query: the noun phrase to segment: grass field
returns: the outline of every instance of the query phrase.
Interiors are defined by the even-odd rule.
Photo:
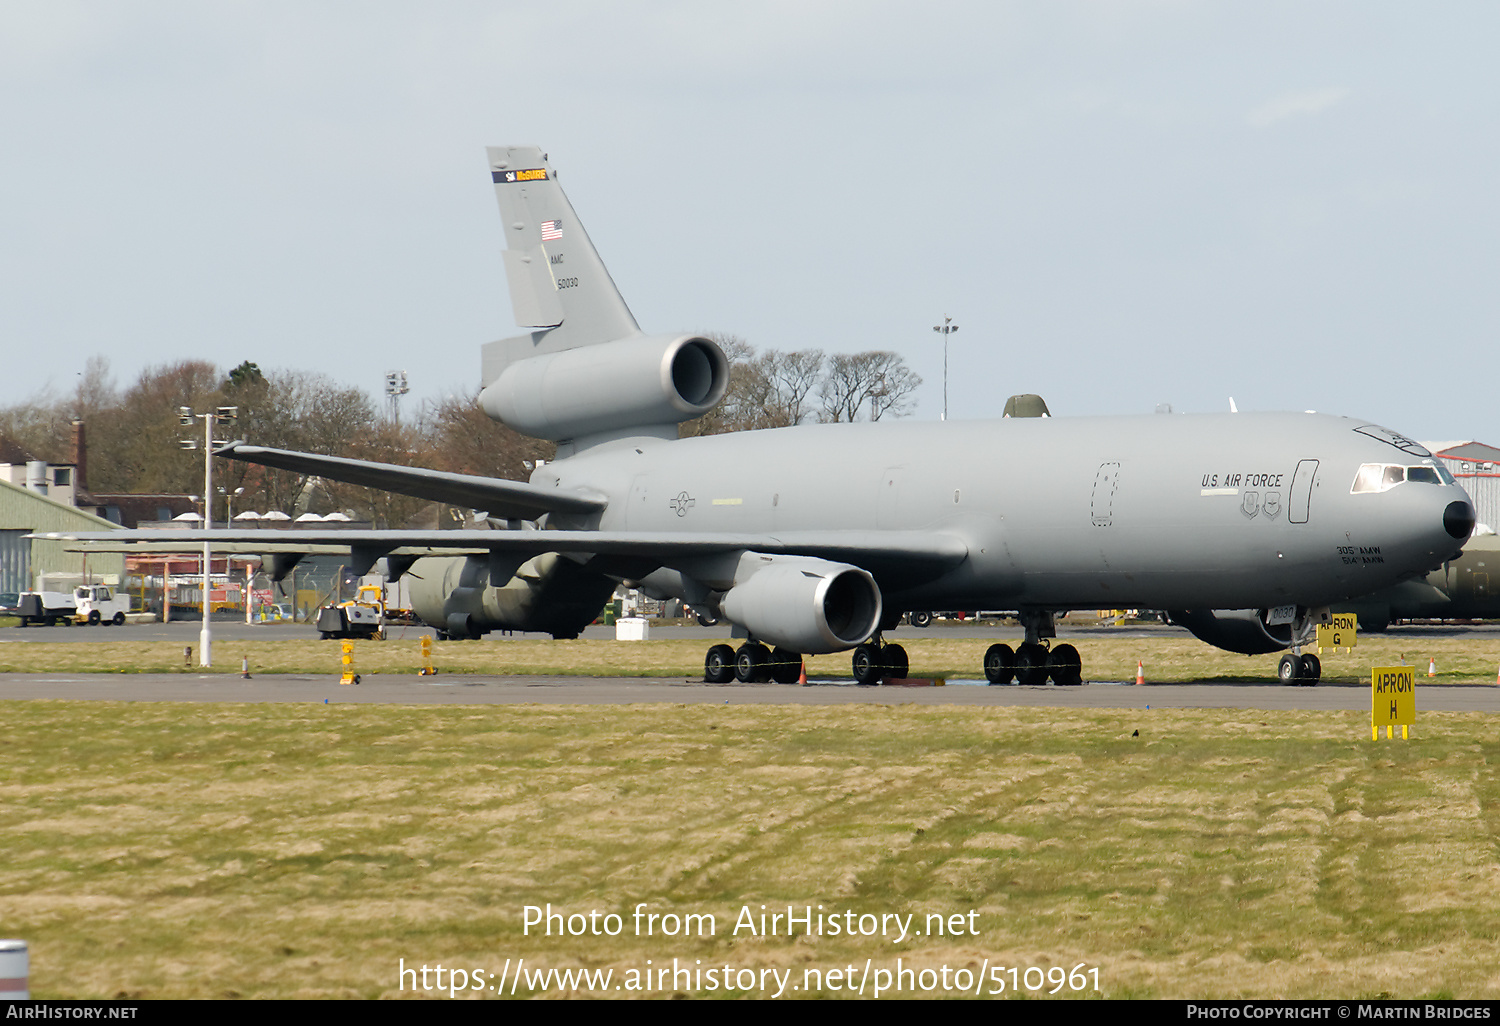
[[[543,674],[701,678],[707,642],[682,640],[619,642],[608,640],[560,641],[496,638],[433,644],[433,664],[440,673]],[[1276,655],[1248,657],[1214,649],[1194,639],[1178,636],[1110,637],[1106,635],[1071,640],[1081,653],[1085,680],[1134,680],[1137,661],[1143,662],[1147,680],[1160,682],[1203,681],[1260,681],[1275,683]],[[1413,664],[1425,681],[1429,659],[1436,659],[1438,675],[1428,683],[1495,684],[1500,666],[1500,637],[1424,638],[1364,635],[1354,651],[1322,655],[1325,681],[1368,682],[1371,665]],[[0,672],[202,672],[195,655],[185,660],[182,643],[102,641],[0,644]],[[250,641],[215,640],[215,672],[238,673],[245,657],[255,673],[337,673],[340,669],[340,643],[310,639],[302,640]],[[982,678],[982,659],[989,640],[935,635],[902,642],[909,652],[912,677]],[[405,637],[355,643],[355,667],[359,673],[415,673],[421,666],[418,629],[409,629]],[[809,658],[806,669],[814,677],[851,677],[850,656],[843,653]]]
[[[1100,997],[1500,997],[1500,788],[1494,720],[1479,714],[1423,714],[1412,740],[1371,742],[1364,714],[1180,710],[1122,711],[894,706],[788,707],[645,705],[615,707],[222,705],[33,701],[0,703],[0,934],[31,942],[33,997],[366,997],[411,995],[419,977],[399,978],[398,967],[443,966],[492,987],[522,957],[528,968],[611,970],[616,987],[647,964],[778,971],[799,988],[810,971],[912,968],[992,983],[992,967],[1097,969]],[[893,939],[732,934],[739,911],[822,905],[825,913],[956,915],[978,935]],[[526,905],[621,915],[620,936],[545,937],[522,932]],[[636,937],[630,913],[641,902],[649,913],[716,916],[713,937]],[[664,992],[723,997],[724,990],[665,983]],[[562,990],[522,983],[516,993],[562,996]]]

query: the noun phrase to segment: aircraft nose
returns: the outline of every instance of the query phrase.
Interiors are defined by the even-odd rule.
[[[1443,521],[1444,528],[1450,536],[1456,539],[1467,539],[1475,526],[1476,518],[1475,510],[1469,502],[1456,500],[1448,504],[1444,512]]]

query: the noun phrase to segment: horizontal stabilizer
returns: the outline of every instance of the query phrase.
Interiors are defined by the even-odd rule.
[[[495,518],[533,520],[547,513],[586,514],[601,512],[608,504],[602,496],[575,491],[540,487],[524,482],[449,473],[409,467],[247,445],[235,442],[215,451],[215,455],[243,461],[488,512]]]

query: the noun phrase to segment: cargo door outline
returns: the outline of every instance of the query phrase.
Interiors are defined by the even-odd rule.
[[[1112,504],[1119,483],[1120,462],[1106,462],[1099,466],[1094,482],[1090,509],[1092,522],[1095,527],[1106,528],[1112,526]]]
[[[1309,519],[1311,493],[1314,486],[1319,461],[1315,459],[1299,461],[1295,470],[1290,489],[1288,505],[1288,523],[1305,524]]]

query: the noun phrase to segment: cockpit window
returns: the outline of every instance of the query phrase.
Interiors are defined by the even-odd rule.
[[[1378,464],[1365,464],[1360,467],[1351,491],[1355,493],[1377,492],[1381,490],[1381,475],[1382,467]]]
[[[1456,483],[1445,467],[1431,465],[1407,466],[1388,464],[1363,464],[1358,470],[1350,492],[1357,493],[1367,493],[1382,492],[1405,482],[1424,483],[1439,485],[1450,485]]]

